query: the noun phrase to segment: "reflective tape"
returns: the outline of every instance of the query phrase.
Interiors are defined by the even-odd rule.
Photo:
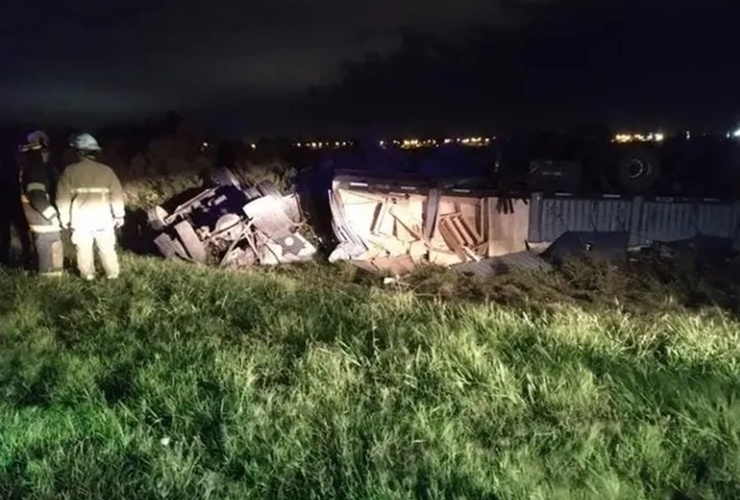
[[[102,188],[98,187],[98,188],[92,187],[94,188],[76,188],[72,189],[72,194],[108,194],[111,190],[108,188]]]
[[[33,191],[41,191],[46,192],[46,186],[42,183],[32,182],[34,183],[29,183],[27,186],[27,190],[28,192]]]
[[[30,224],[29,226],[31,231],[37,233],[45,233],[60,232],[61,230],[60,226],[48,224],[44,225]]]

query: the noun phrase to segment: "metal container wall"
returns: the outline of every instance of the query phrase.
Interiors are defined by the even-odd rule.
[[[633,204],[631,200],[617,197],[608,197],[589,199],[574,198],[567,196],[547,198],[536,192],[531,198],[530,205],[530,219],[529,242],[534,243],[552,242],[567,231],[595,231],[600,232],[629,231],[632,221]]]
[[[641,201],[640,218],[631,231],[631,241],[635,244],[648,244],[654,241],[673,241],[692,238],[696,233],[734,239],[737,227],[736,204],[707,201],[692,202]]]
[[[698,233],[732,239],[740,246],[740,202],[722,202],[714,200],[685,201],[659,200],[645,200],[641,197],[630,198],[618,197],[605,197],[593,199],[584,199],[567,196],[544,197],[540,192],[531,196],[530,206],[529,243],[550,243],[567,231],[629,231],[631,245],[647,245],[654,241],[675,241],[691,238]]]

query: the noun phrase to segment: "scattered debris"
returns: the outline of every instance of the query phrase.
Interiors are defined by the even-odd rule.
[[[297,195],[283,196],[269,181],[253,186],[243,184],[226,168],[224,174],[213,178],[223,180],[179,204],[170,214],[161,206],[155,206],[147,211],[148,226],[155,232],[154,242],[160,253],[167,258],[180,258],[200,264],[210,264],[232,269],[247,268],[257,264],[272,265],[310,260],[318,250],[298,231],[301,226],[302,218]]]

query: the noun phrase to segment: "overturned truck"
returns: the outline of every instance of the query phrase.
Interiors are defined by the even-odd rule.
[[[296,195],[283,196],[269,181],[253,185],[240,181],[231,171],[221,169],[211,177],[212,182],[195,193],[185,193],[185,200],[176,200],[169,211],[162,206],[151,207],[147,212],[147,224],[152,233],[153,243],[164,258],[178,258],[200,264],[206,264],[235,269],[248,268],[254,265],[274,265],[312,259],[317,250],[299,231],[302,221],[300,206]]]

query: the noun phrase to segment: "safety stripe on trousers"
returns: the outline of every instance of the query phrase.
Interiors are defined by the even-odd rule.
[[[45,233],[60,232],[61,228],[55,225],[29,225],[32,232],[41,233]]]

